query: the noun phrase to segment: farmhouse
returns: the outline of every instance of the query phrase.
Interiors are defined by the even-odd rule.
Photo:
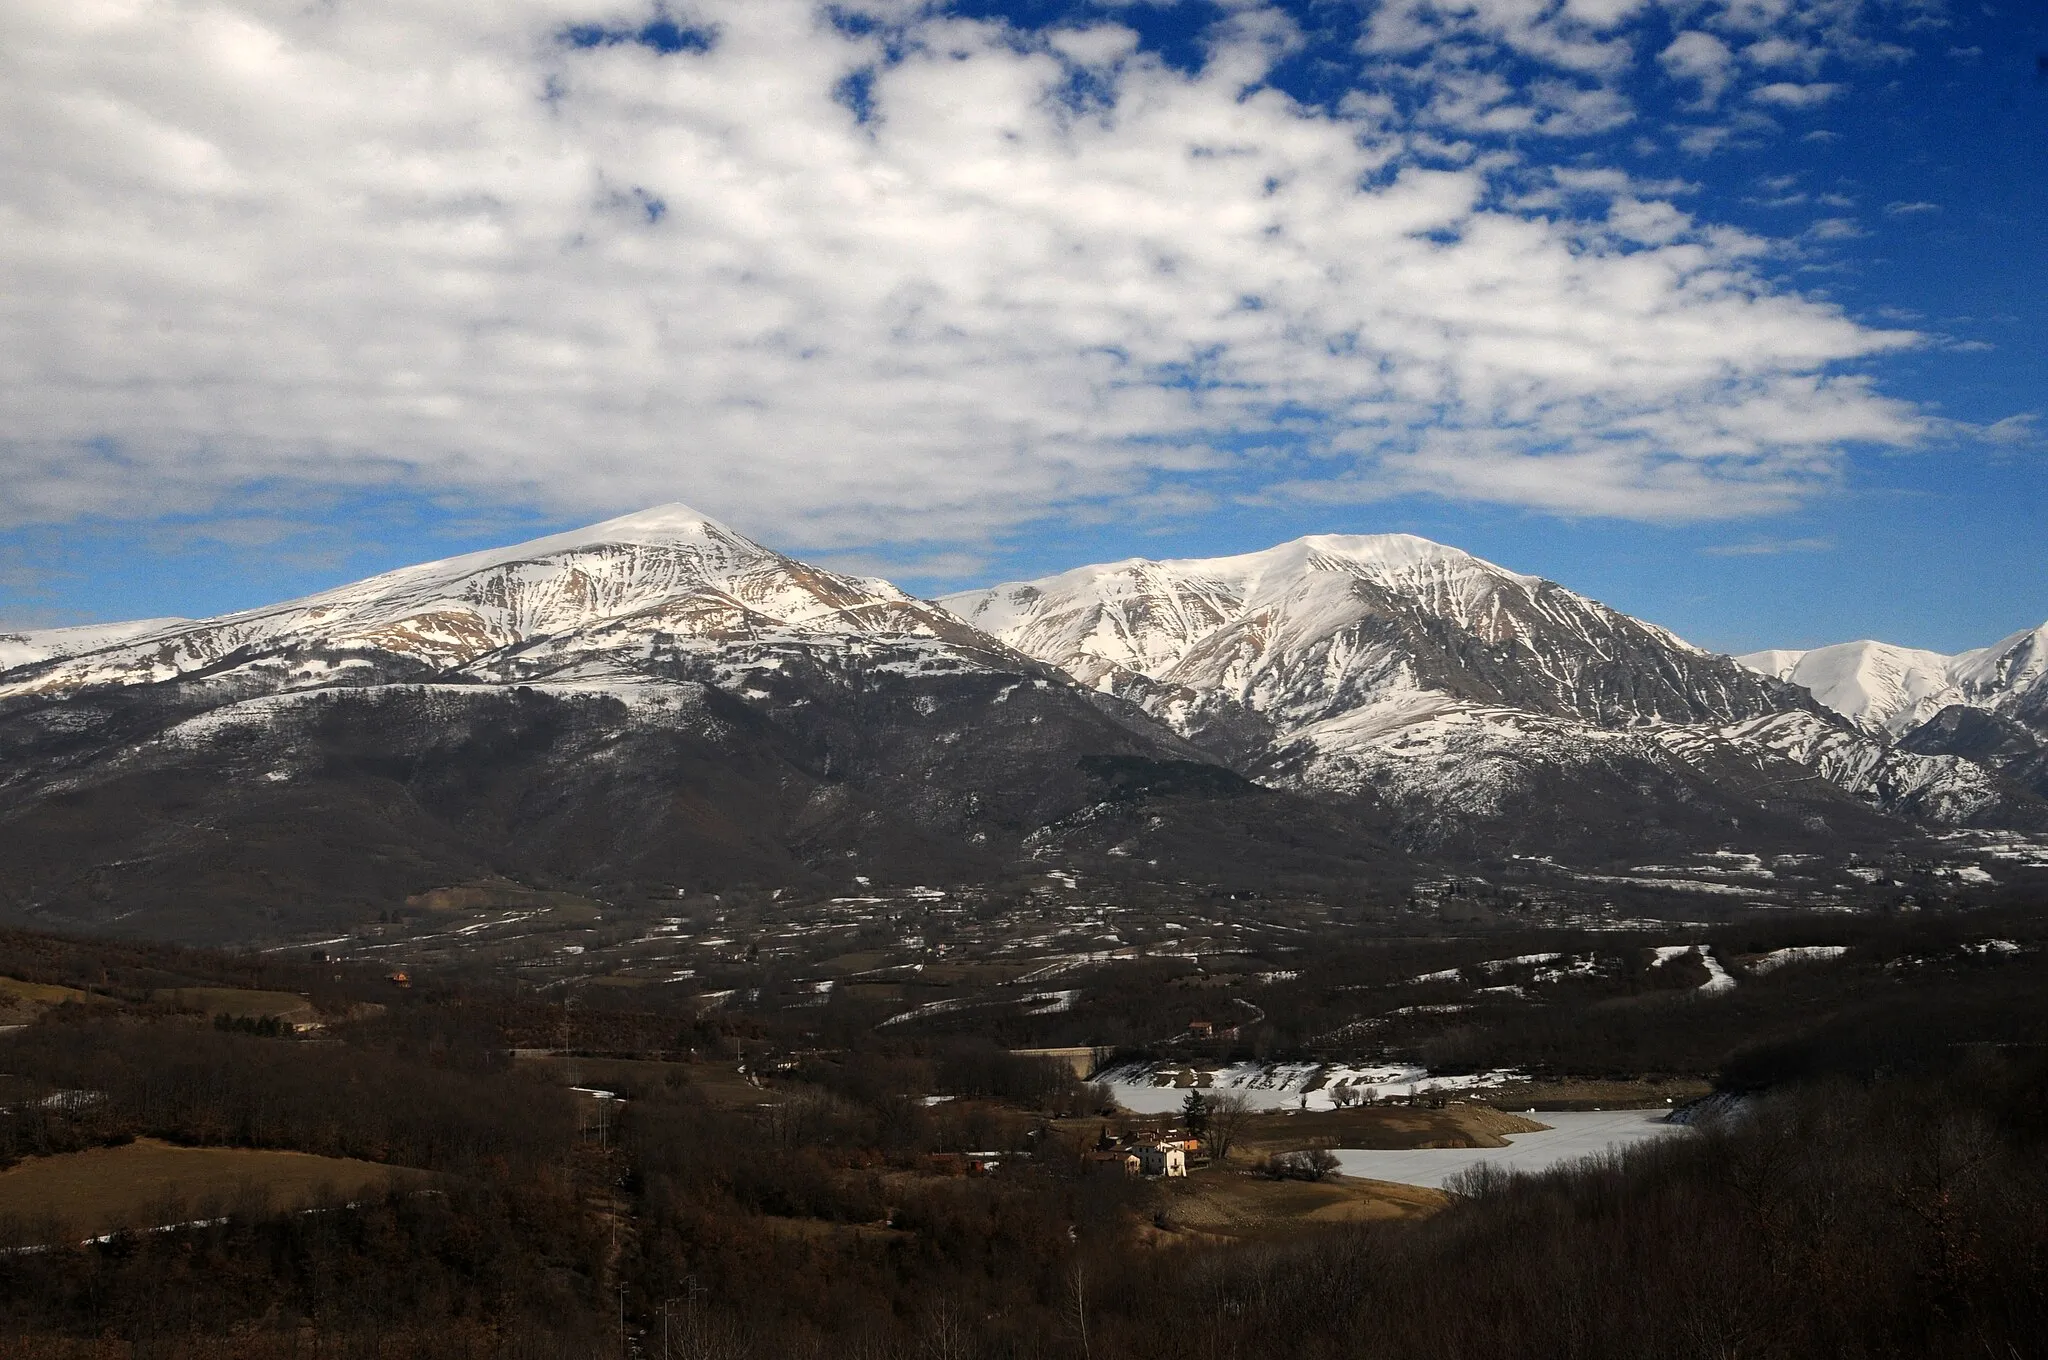
[[[1184,1141],[1161,1141],[1153,1144],[1144,1144],[1137,1147],[1134,1154],[1138,1162],[1141,1173],[1148,1176],[1176,1178],[1187,1176],[1187,1154]]]

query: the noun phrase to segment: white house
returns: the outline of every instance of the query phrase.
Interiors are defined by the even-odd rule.
[[[1176,1142],[1161,1142],[1137,1147],[1136,1153],[1142,1173],[1148,1176],[1163,1177],[1185,1177],[1187,1173],[1186,1151],[1182,1143]]]

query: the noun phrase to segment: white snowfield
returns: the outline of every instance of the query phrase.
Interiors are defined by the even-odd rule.
[[[1790,964],[1829,961],[1840,958],[1848,952],[1848,947],[1840,945],[1823,945],[1819,946],[1797,946],[1778,949],[1748,963],[1748,972],[1757,975],[1764,975]]]
[[[1463,1171],[1483,1164],[1532,1175],[1575,1161],[1624,1149],[1647,1141],[1686,1133],[1686,1126],[1666,1123],[1667,1110],[1531,1113],[1525,1117],[1551,1126],[1543,1131],[1508,1136],[1507,1148],[1375,1150],[1333,1149],[1342,1175],[1438,1188]]]
[[[0,633],[0,671],[89,652],[165,631],[190,621],[182,618],[167,617],[117,623],[87,625],[23,632]]]
[[[1823,704],[1873,735],[1897,738],[1952,704],[1998,711],[2034,691],[2048,674],[2048,623],[2015,633],[1990,646],[1949,656],[1865,639],[1808,650],[1767,650],[1735,658],[1752,670],[1806,687]]]
[[[1695,990],[1704,995],[1717,995],[1733,990],[1737,983],[1708,946],[1702,945],[1657,946],[1654,950],[1653,966],[1662,967],[1672,960],[1690,953],[1696,954],[1708,972],[1708,979]]]

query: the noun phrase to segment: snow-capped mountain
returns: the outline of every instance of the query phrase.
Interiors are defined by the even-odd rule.
[[[1783,708],[1792,695],[1670,634],[1550,583],[1415,536],[1312,536],[1242,556],[1158,562],[1137,559],[941,599],[960,618],[1100,689],[1174,693],[1161,707],[1181,724],[1197,726],[1203,705],[1222,701],[1267,716],[1282,728],[1387,707],[1405,713],[1420,696],[1569,717],[1605,726],[1737,719]]]
[[[1241,556],[1171,561],[1130,560],[941,599],[960,618],[1098,688],[1131,697],[1187,735],[1252,749],[1312,748],[1325,755],[1379,745],[1397,734],[1418,735],[1420,727],[1512,726],[1519,742],[1554,719],[1568,728],[1621,729],[1663,723],[1733,722],[1798,705],[1796,692],[1541,578],[1514,572],[1452,547],[1398,535],[1309,537]]]
[[[610,663],[694,640],[715,645],[887,641],[935,656],[986,649],[986,640],[885,581],[834,574],[775,553],[685,505],[670,504],[552,537],[405,568],[297,600],[206,620],[165,620],[29,635],[18,642],[14,669],[0,673],[0,695],[68,692],[92,686],[159,682],[194,673],[242,673],[276,689],[348,682],[342,672],[359,667],[362,681],[383,677],[391,666],[479,680],[551,678],[598,653]]]
[[[1721,802],[1727,818],[1742,816],[1726,785],[1784,788],[1819,769],[1838,790],[1879,806],[1967,818],[1997,801],[1996,781],[1970,763],[1887,751],[1817,707],[1804,691],[1551,583],[1412,535],[1313,536],[1238,557],[1165,561],[1134,559],[942,598],[963,620],[1097,688],[1128,698],[1253,776],[1289,787],[1390,797],[1425,824],[1463,816],[1534,827],[1550,809],[1539,789],[1569,803],[1599,795],[1652,821]]]
[[[1011,861],[1109,837],[1139,864],[1157,855],[1147,838],[1177,838],[1211,866],[1260,862],[1260,818],[1312,825],[1322,813],[1249,784],[1130,705],[1093,692],[886,582],[832,573],[773,551],[684,506],[667,506],[562,535],[395,571],[309,597],[213,619],[157,622],[15,641],[25,662],[0,671],[0,913],[56,913],[72,921],[191,910],[195,892],[224,911],[340,913],[487,872],[589,885],[839,882],[855,873],[906,880],[1000,874]],[[1355,817],[1323,819],[1330,864],[1385,860],[1371,828]],[[1196,794],[1156,809],[1143,800],[1176,788]],[[1177,824],[1181,804],[1204,831]]]
[[[1950,655],[1863,640],[1803,651],[1769,650],[1736,658],[1750,669],[1808,688],[1817,700],[1872,735],[1899,739],[1953,705],[2031,719],[2048,699],[2048,622],[2035,629],[2021,630],[1990,646]]]
[[[1380,892],[1412,870],[1413,856],[1561,855],[1578,863],[1727,847],[1802,853],[1817,843],[1881,845],[1916,823],[2017,825],[2048,810],[2048,755],[2025,721],[2043,669],[2039,634],[1946,662],[1944,683],[1999,710],[1950,706],[1894,744],[1858,729],[1795,684],[1735,663],[1555,584],[1410,535],[1318,536],[1231,558],[1102,565],[932,601],[778,553],[685,506],[671,505],[510,547],[410,567],[282,604],[226,615],[9,635],[0,641],[0,915],[80,924],[193,920],[188,935],[234,938],[222,920],[346,924],[383,903],[482,874],[672,897],[678,886],[998,877],[1050,857],[1082,857],[1102,871],[1268,887],[1291,878]]]

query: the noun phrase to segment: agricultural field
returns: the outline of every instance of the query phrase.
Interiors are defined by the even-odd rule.
[[[308,998],[292,993],[228,987],[176,987],[157,990],[155,999],[165,1004],[211,1016],[227,1016],[233,1019],[260,1020],[271,1019],[289,1022],[309,1022],[316,1018],[317,1010]]]
[[[1159,1187],[1161,1205],[1150,1245],[1185,1245],[1190,1238],[1224,1242],[1291,1240],[1330,1226],[1417,1219],[1439,1211],[1448,1203],[1441,1191],[1347,1176],[1330,1176],[1315,1182],[1269,1179],[1242,1171],[1213,1169]]]
[[[0,976],[0,1026],[26,1024],[53,1007],[68,1004],[91,1006],[107,1004],[107,998],[80,988],[26,981],[16,978]]]
[[[429,1178],[419,1172],[353,1159],[325,1157],[290,1151],[178,1146],[147,1137],[125,1144],[26,1160],[0,1172],[0,1237],[14,1238],[10,1245],[72,1241],[121,1230],[146,1230],[229,1214],[262,1215],[342,1203],[402,1185],[424,1185]]]

